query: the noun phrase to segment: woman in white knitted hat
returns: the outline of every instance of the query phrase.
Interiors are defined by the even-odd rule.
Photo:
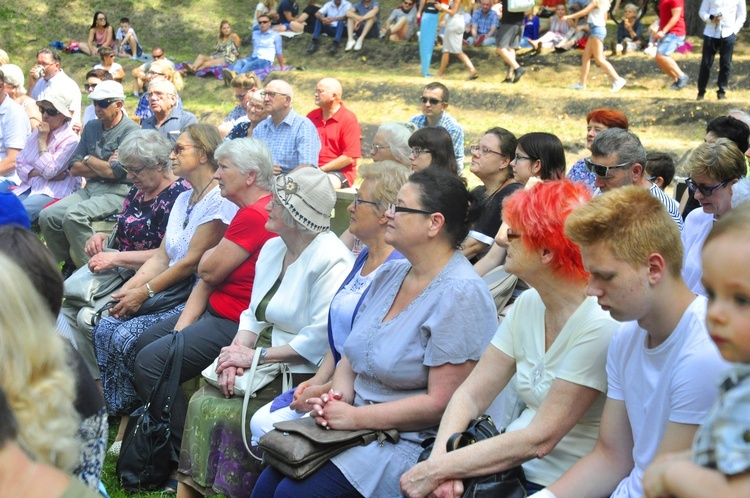
[[[180,457],[179,496],[220,493],[230,497],[249,496],[259,471],[258,462],[248,454],[242,441],[242,397],[233,397],[235,376],[249,370],[256,355],[260,355],[259,363],[285,363],[291,371],[294,385],[311,378],[328,350],[327,318],[331,299],[354,264],[352,254],[329,228],[336,195],[324,172],[315,168],[305,167],[276,177],[274,198],[266,207],[269,213],[266,229],[279,235],[266,243],[259,254],[249,308],[241,315],[237,334],[231,345],[227,345],[218,356],[217,368],[220,390],[207,385],[190,399]],[[248,426],[254,412],[282,393],[282,377],[278,378],[257,392],[248,405],[245,419]]]

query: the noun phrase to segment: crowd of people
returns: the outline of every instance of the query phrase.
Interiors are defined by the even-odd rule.
[[[742,258],[750,233],[750,114],[738,110],[712,120],[687,161],[686,191],[673,198],[674,158],[664,151],[647,151],[620,109],[594,109],[587,115],[586,146],[591,155],[569,166],[559,137],[539,130],[521,136],[496,125],[467,147],[462,124],[448,112],[452,92],[440,81],[420,89],[421,111],[407,123],[383,123],[377,130],[365,161],[360,126],[338,80],[326,76],[315,85],[315,108],[305,115],[294,110],[294,87],[280,78],[264,84],[254,71],[262,47],[284,64],[279,45],[259,41],[266,35],[304,31],[314,18],[313,38],[329,31],[335,45],[347,34],[346,50],[360,50],[366,37],[406,38],[411,26],[397,15],[381,30],[374,0],[362,11],[343,0],[297,15],[295,2],[268,0],[256,10],[258,48],[245,60],[230,25],[222,23],[215,52],[186,65],[188,72],[225,65],[237,105],[219,126],[201,122],[182,105],[182,74],[157,46],[150,61],[133,71],[140,100],[133,119],[122,108],[126,95],[112,56],[143,52],[127,18],[115,35],[103,12],[95,15],[86,49],[104,63],[86,74],[85,87],[91,107],[83,109],[79,85],[64,72],[60,55],[50,47],[39,50],[25,89],[23,70],[4,61],[0,68],[0,346],[0,495],[33,496],[45,485],[50,496],[106,493],[100,480],[105,453],[119,455],[131,415],[154,394],[153,409],[166,401],[158,381],[168,362],[173,331],[185,337],[179,382],[191,380],[214,363],[218,381],[188,396],[180,389],[173,400],[169,442],[173,472],[162,485],[182,498],[220,493],[230,497],[365,496],[460,496],[471,478],[519,468],[525,492],[538,498],[744,496],[750,488],[748,393],[750,273]],[[278,422],[309,416],[327,430],[398,430],[400,439],[349,448],[300,481],[258,461],[258,441]],[[482,0],[472,17],[489,18],[490,30],[468,29],[475,45],[497,43],[512,82],[524,75],[511,46],[519,31],[509,12],[498,18],[489,0]],[[410,4],[425,27],[447,13],[443,63],[466,28],[463,2]],[[257,364],[280,364],[295,386],[286,392],[280,375],[247,401],[235,395],[235,380]],[[591,20],[606,17],[606,0],[592,0],[570,17],[555,4],[557,22],[589,18],[586,57],[603,62],[602,27]],[[488,411],[508,432],[450,452],[449,438]],[[74,296],[73,282],[93,282],[109,272],[121,279],[116,287],[89,300]],[[353,189],[347,231],[334,235],[330,224],[339,189]],[[516,279],[501,304],[489,290],[499,267]],[[556,37],[531,37],[535,49],[567,41],[561,29]],[[466,153],[480,185],[470,191],[463,176]],[[117,434],[107,451],[107,416],[120,418]],[[114,220],[111,234],[97,233],[96,221]],[[637,31],[633,16],[626,18],[625,35]],[[168,295],[170,306],[156,307],[152,298]],[[435,437],[430,455],[421,455],[428,437]],[[624,36],[622,51],[632,50],[635,38]]]

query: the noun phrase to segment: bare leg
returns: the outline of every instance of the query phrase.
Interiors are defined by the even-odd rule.
[[[354,26],[355,22],[353,18],[349,17],[347,17],[346,22],[347,34],[348,38],[347,42],[353,42],[354,40]]]
[[[91,54],[91,50],[86,42],[79,42],[79,51],[87,55],[93,55]]]
[[[445,71],[447,68],[449,62],[450,54],[447,52],[443,52],[442,54],[440,67],[437,76],[438,78],[442,78],[444,75]]]
[[[124,437],[127,425],[130,418],[129,416],[122,416],[120,422],[120,426],[119,424],[118,432],[116,436],[115,441],[122,441]]]
[[[202,495],[197,491],[191,487],[185,484],[180,482],[177,489],[177,498],[202,498]]]
[[[507,48],[497,48],[497,52],[501,57],[506,64],[510,66],[510,68],[514,71],[520,67],[520,66],[516,60],[515,53],[515,49]]]
[[[589,43],[594,42],[593,47],[593,51],[592,55],[594,59],[598,66],[604,70],[610,77],[614,82],[620,78],[618,74],[612,65],[606,59],[604,55],[603,46],[603,42],[597,38],[589,37]]]
[[[373,18],[366,21],[364,27],[363,27],[361,35],[360,35],[363,40],[365,39],[372,28],[374,26],[375,18]]]
[[[470,73],[470,76],[473,77],[477,72],[469,57],[465,53],[461,52],[462,53],[456,54],[456,55],[459,60],[465,64]]]
[[[141,92],[147,79],[146,75],[140,67],[136,67],[131,73],[134,79],[133,88],[133,92],[137,94]]]
[[[684,75],[675,61],[671,57],[667,56],[657,53],[655,60],[660,69],[671,78],[675,81]]]
[[[580,79],[579,83],[582,85],[585,85],[587,80],[590,69],[591,52],[593,51],[593,39],[594,38],[590,37],[582,56],[582,62]]]
[[[290,24],[290,30],[293,32],[298,33],[302,33],[307,23],[306,22],[298,21],[292,21]]]

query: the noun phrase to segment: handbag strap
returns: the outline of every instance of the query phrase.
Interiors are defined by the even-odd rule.
[[[178,389],[184,346],[184,337],[182,333],[177,331],[172,331],[172,342],[170,348],[170,352],[157,382],[151,392],[148,400],[144,408],[145,411],[149,410],[159,388],[163,383],[167,375],[167,383],[164,393],[164,405],[161,410],[161,421],[168,421],[170,418],[170,411]]]
[[[247,408],[252,394],[248,388],[244,395],[242,411],[242,436],[243,442],[249,454],[258,461],[262,461],[262,457],[257,457],[253,452],[249,444],[246,432],[247,418]],[[288,391],[292,386],[292,375],[287,363],[281,363],[280,365],[283,384],[282,392]],[[257,370],[260,358],[260,353],[259,355],[256,349],[249,373],[249,377],[253,378]]]

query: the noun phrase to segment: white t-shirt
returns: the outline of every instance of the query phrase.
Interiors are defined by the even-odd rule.
[[[109,69],[107,70],[113,77],[113,79],[116,75],[118,71],[123,69],[122,65],[116,62],[113,62]],[[94,69],[105,69],[102,64],[98,64],[94,66]]]
[[[635,321],[624,323],[616,333],[609,348],[607,363],[609,382],[608,398],[625,402],[634,442],[633,455],[635,466],[629,476],[622,480],[611,497],[616,498],[640,498],[643,494],[642,482],[643,472],[655,456],[668,422],[699,425],[718,395],[718,383],[728,366],[722,359],[715,345],[711,340],[705,326],[707,300],[699,295],[688,307],[674,331],[660,346],[651,349],[647,348],[647,333]]]
[[[115,35],[116,40],[121,41],[125,38],[126,34],[126,33],[123,33],[122,29],[118,28],[116,32],[116,37]],[[128,29],[127,33],[131,34],[133,34],[132,35],[136,41],[136,43],[138,43],[138,39],[136,34],[132,26]],[[130,47],[133,48],[135,47]]]
[[[269,13],[269,9],[265,6],[263,2],[261,1],[262,2],[258,2],[258,4],[255,10],[255,15],[253,20],[253,24],[252,26],[253,28],[259,24],[258,19],[261,15]]]
[[[333,0],[331,0],[323,5],[319,11],[323,17],[336,18],[343,17],[348,10],[352,8],[352,4],[346,0],[341,0],[340,6],[336,6]],[[339,22],[346,22],[344,21],[334,21],[329,25],[336,28]]]
[[[595,26],[606,26],[606,18],[608,10],[609,10],[610,2],[609,0],[598,0],[598,6],[588,13],[588,23]]]
[[[682,235],[683,253],[683,262],[682,277],[690,289],[695,293],[701,295],[706,296],[706,292],[701,282],[702,274],[702,260],[701,258],[702,248],[707,237],[713,226],[714,220],[713,214],[705,213],[700,207],[690,212],[686,218]]]
[[[8,156],[7,149],[18,149],[19,151],[25,147],[27,138],[31,131],[29,119],[23,107],[6,94],[5,98],[0,106],[0,160],[4,159]],[[20,180],[15,172],[6,177],[13,182],[17,185],[20,184]],[[4,179],[5,177],[0,176],[0,180]]]
[[[500,325],[490,344],[516,360],[516,383],[520,399],[526,404],[526,408],[517,419],[509,425],[508,432],[526,428],[531,422],[556,378],[595,389],[603,393],[607,391],[607,380],[605,367],[607,351],[611,338],[619,324],[597,304],[597,298],[588,297],[570,317],[549,349],[545,353],[545,307],[537,291],[530,288],[518,298],[505,319]],[[581,419],[547,456],[524,463],[523,468],[527,479],[531,482],[546,486],[555,481],[577,461],[592,450],[597,438],[605,396],[599,396]]]

